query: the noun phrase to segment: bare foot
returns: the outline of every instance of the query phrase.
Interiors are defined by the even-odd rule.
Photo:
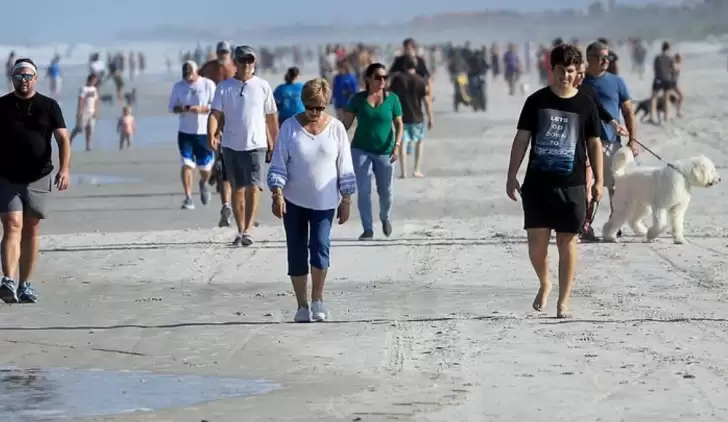
[[[557,308],[557,318],[560,319],[567,319],[572,318],[572,315],[569,313],[568,308],[566,305],[558,305]]]
[[[419,172],[413,172],[413,177],[418,178],[422,178],[426,176],[423,173]]]
[[[540,287],[532,305],[535,311],[540,312],[546,307],[548,299],[552,286],[550,283],[546,287],[542,286]]]
[[[402,174],[398,177],[401,179],[405,179],[408,177],[404,174]]]

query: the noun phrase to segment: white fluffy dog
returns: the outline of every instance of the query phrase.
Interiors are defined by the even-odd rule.
[[[625,168],[635,160],[630,148],[623,147],[616,152],[612,164],[612,170],[615,175],[615,191],[613,199],[613,213],[603,227],[603,240],[607,242],[615,242],[617,232],[626,222],[638,236],[647,236],[647,240],[653,240],[666,229],[668,218],[675,244],[682,244],[686,242],[684,235],[684,219],[691,197],[691,190],[695,187],[710,187],[722,180],[710,158],[701,155],[683,160],[679,160],[661,167],[638,166],[629,172],[625,172]],[[641,221],[652,212],[653,218],[652,226],[648,229]]]

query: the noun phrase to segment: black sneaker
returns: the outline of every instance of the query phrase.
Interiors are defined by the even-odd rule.
[[[3,302],[8,303],[18,303],[17,290],[16,284],[11,278],[3,277],[0,283],[0,298]]]
[[[372,230],[366,230],[359,236],[359,240],[364,241],[372,240],[374,234]]]
[[[386,220],[382,222],[382,228],[383,232],[386,237],[390,237],[392,233],[392,226],[390,221],[388,220]]]
[[[243,234],[239,233],[235,236],[235,237],[232,243],[233,248],[234,247],[241,246],[243,245],[243,238],[244,238]]]
[[[589,227],[586,232],[581,233],[579,236],[580,241],[584,243],[594,243],[599,242],[602,240],[600,238],[596,236],[592,228],[590,227]]]
[[[218,227],[230,227],[233,214],[232,209],[229,205],[225,205],[221,208],[220,215],[220,219],[218,225]]]

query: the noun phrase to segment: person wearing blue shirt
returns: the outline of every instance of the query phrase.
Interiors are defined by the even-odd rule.
[[[303,84],[297,81],[300,75],[300,70],[296,67],[292,67],[287,70],[284,78],[285,82],[277,87],[274,91],[273,95],[278,109],[278,121],[280,127],[288,118],[304,112],[305,108],[301,99],[301,95]]]
[[[343,60],[338,62],[337,73],[333,80],[332,98],[337,117],[341,121],[343,118],[344,110],[352,97],[359,91],[357,77],[351,72],[347,63]]]
[[[50,89],[51,95],[55,97],[60,93],[62,77],[60,63],[60,56],[56,54],[53,58],[47,70],[47,75],[49,79],[50,85]]]
[[[609,53],[608,46],[599,42],[594,42],[587,47],[587,59],[588,63],[587,74],[583,83],[593,87],[603,107],[616,119],[622,115],[629,134],[629,139],[627,146],[631,148],[635,156],[639,153],[638,145],[635,141],[636,137],[636,125],[629,91],[623,79],[619,76],[608,72],[609,64]],[[603,159],[604,186],[608,189],[610,196],[610,209],[612,208],[611,199],[614,193],[615,178],[611,170],[613,156],[622,145],[620,137],[613,126],[607,123],[601,122],[601,138],[604,152]]]

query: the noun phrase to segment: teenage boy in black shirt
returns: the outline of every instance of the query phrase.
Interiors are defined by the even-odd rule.
[[[37,301],[37,295],[29,283],[37,258],[40,221],[47,217],[47,201],[53,182],[51,174],[53,170],[51,137],[55,136],[59,149],[59,169],[55,179],[55,185],[58,190],[65,190],[69,185],[70,141],[60,107],[56,101],[35,91],[37,80],[37,66],[29,59],[19,59],[13,65],[11,74],[14,91],[0,98],[0,127],[3,131],[0,146],[0,218],[3,227],[2,270],[3,276],[0,282],[0,299],[7,303],[33,303]],[[19,274],[19,282],[16,287],[15,274]]]
[[[511,152],[506,188],[508,196],[515,201],[517,191],[521,195],[528,241],[530,260],[539,279],[540,287],[533,304],[534,310],[539,311],[545,308],[551,288],[549,277],[547,254],[551,231],[555,230],[559,256],[559,296],[557,306],[557,318],[568,318],[568,304],[577,262],[576,250],[577,236],[585,220],[587,203],[586,196],[586,159],[588,154],[595,180],[592,189],[592,197],[595,202],[601,199],[603,186],[602,150],[600,138],[600,123],[596,105],[589,97],[573,86],[579,68],[583,62],[583,56],[576,46],[564,44],[556,47],[551,51],[550,62],[553,73],[552,83],[528,97],[521,112]],[[522,188],[517,179],[517,172],[530,145],[530,150],[525,179]]]

